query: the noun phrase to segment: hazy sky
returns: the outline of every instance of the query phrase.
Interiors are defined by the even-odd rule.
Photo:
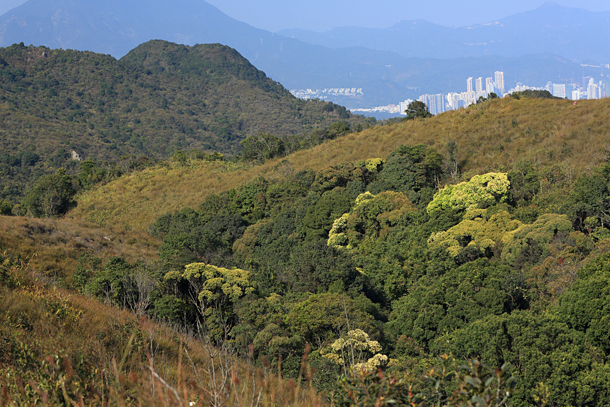
[[[535,9],[548,0],[363,0],[207,0],[228,15],[258,28],[274,31],[286,28],[302,28],[319,31],[327,30],[335,27],[352,25],[356,26],[386,28],[402,20],[422,19],[435,23],[450,26],[464,26],[472,24],[488,22],[520,12]],[[564,6],[581,8],[593,11],[610,11],[610,2],[606,0],[557,0],[556,3]],[[0,0],[0,15],[25,2],[25,0]]]

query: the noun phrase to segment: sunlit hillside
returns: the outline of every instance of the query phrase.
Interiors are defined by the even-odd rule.
[[[529,161],[537,170],[568,178],[568,183],[579,174],[603,163],[610,151],[610,99],[573,102],[564,100],[502,98],[456,111],[446,112],[430,119],[405,122],[393,125],[378,127],[351,134],[325,144],[256,166],[228,164],[195,164],[184,166],[174,165],[150,168],[123,178],[85,194],[78,199],[79,204],[69,217],[94,222],[98,224],[143,231],[162,214],[185,207],[195,208],[210,194],[228,190],[259,176],[284,178],[307,168],[319,170],[330,165],[378,157],[384,158],[399,145],[423,144],[436,148],[438,152],[447,156],[447,144],[454,139],[458,146],[457,157],[461,170],[461,179],[469,179],[472,175],[495,171],[510,171]]]
[[[39,282],[40,276],[32,265],[17,256],[5,252],[0,254],[0,313],[2,319],[0,333],[0,406],[126,406],[130,405],[167,406],[281,405],[304,406],[323,405],[322,400],[308,382],[281,379],[271,373],[271,369],[255,367],[250,361],[236,357],[232,352],[214,346],[185,329],[157,323],[116,307],[102,304],[99,300]]]

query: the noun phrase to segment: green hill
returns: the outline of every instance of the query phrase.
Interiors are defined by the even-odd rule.
[[[148,308],[151,315],[173,315],[167,304],[183,304],[198,317],[210,337],[240,349],[251,343],[254,356],[284,362],[283,374],[295,375],[305,342],[313,346],[312,364],[329,377],[318,388],[348,392],[355,398],[341,405],[361,405],[372,390],[384,386],[383,395],[408,398],[408,390],[399,386],[428,371],[441,357],[448,371],[460,371],[457,361],[475,359],[506,370],[479,382],[478,392],[508,395],[512,406],[607,404],[610,379],[607,302],[610,285],[610,172],[607,143],[610,99],[577,102],[523,97],[487,101],[462,110],[362,131],[261,165],[189,162],[148,168],[84,194],[70,217],[129,231],[147,232],[160,240],[158,263],[160,296]],[[349,376],[349,367],[380,366],[388,376],[404,380]],[[350,343],[362,351],[350,361],[340,357]],[[454,383],[435,396],[452,406],[447,397],[455,390]],[[515,387],[506,393],[505,371],[513,375]],[[221,304],[216,293],[220,286],[228,296]],[[342,384],[333,384],[334,375],[347,374]],[[192,287],[199,291],[199,302],[193,302]],[[499,386],[496,392],[485,390],[485,384]],[[471,363],[469,372],[483,372]]]
[[[336,121],[364,124],[364,118],[351,115],[343,107],[319,101],[303,101],[295,98],[279,84],[268,78],[232,49],[218,44],[200,45],[189,47],[161,41],[151,41],[138,47],[120,60],[101,54],[18,45],[0,49],[0,137],[2,148],[0,156],[0,199],[23,196],[24,185],[41,175],[60,167],[74,168],[77,163],[72,157],[72,150],[83,158],[98,160],[116,160],[126,155],[168,159],[175,151],[196,149],[231,154],[239,153],[239,142],[250,135],[265,132],[282,137],[302,135],[317,128],[324,129]]]
[[[423,144],[435,148],[448,159],[448,143],[454,139],[456,143],[455,159],[459,169],[459,177],[447,175],[443,182],[453,182],[486,172],[518,170],[530,164],[543,173],[551,186],[565,182],[572,183],[577,176],[605,162],[608,152],[607,136],[610,119],[610,99],[579,102],[575,107],[570,101],[560,100],[521,99],[503,98],[457,111],[447,112],[427,120],[417,120],[379,127],[348,135],[308,150],[299,151],[285,158],[273,160],[258,166],[247,166],[200,163],[194,160],[191,164],[151,168],[120,179],[110,184],[82,195],[79,199],[79,205],[70,216],[90,221],[142,230],[164,213],[186,207],[195,208],[210,194],[227,191],[262,175],[271,178],[285,178],[308,168],[318,171],[333,165],[378,157],[383,159],[393,150],[403,144]]]
[[[83,396],[95,401],[94,391],[120,399],[148,400],[151,385],[142,386],[149,346],[164,364],[167,391],[181,385],[177,396],[199,394],[198,400],[213,404],[214,389],[196,384],[223,381],[235,396],[250,393],[250,387],[236,389],[241,372],[216,376],[215,359],[189,364],[184,372],[197,378],[193,383],[180,381],[180,367],[195,348],[175,349],[182,337],[177,330],[151,338],[146,319],[161,320],[261,368],[257,390],[270,405],[327,404],[335,406],[378,405],[509,405],[517,407],[544,405],[608,405],[610,401],[610,310],[610,172],[608,140],[610,99],[573,102],[564,100],[521,97],[489,100],[457,111],[363,130],[263,163],[201,160],[187,155],[134,172],[75,196],[78,206],[62,218],[31,221],[25,218],[0,217],[0,289],[8,302],[1,303],[0,358],[10,375],[0,376],[11,397],[34,397],[63,376],[67,395],[55,385],[55,398]],[[114,329],[123,336],[113,339],[104,324],[93,320],[97,300],[146,318],[129,330],[115,317]],[[77,362],[78,380],[68,381],[69,369],[50,369],[44,356],[62,354],[71,361],[89,360],[90,349],[102,355],[92,364]],[[292,401],[276,401],[272,384],[261,380],[275,370],[294,389]],[[153,55],[133,57],[162,73],[172,68]],[[307,397],[299,392],[304,382],[313,384]],[[110,381],[95,380],[96,365]],[[75,300],[62,300],[62,290],[70,290]],[[14,372],[23,372],[22,393]],[[29,280],[20,279],[26,268],[33,269]],[[124,362],[107,364],[122,352]],[[38,249],[41,258],[26,263]],[[26,332],[51,332],[50,338]],[[52,329],[49,322],[65,320]],[[83,349],[82,339],[93,345]]]

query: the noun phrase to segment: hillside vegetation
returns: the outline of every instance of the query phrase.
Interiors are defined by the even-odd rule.
[[[86,159],[110,161],[129,155],[168,159],[178,150],[200,150],[234,154],[240,151],[239,142],[250,135],[265,132],[281,137],[297,137],[317,129],[325,129],[336,121],[365,125],[365,118],[352,115],[340,106],[320,101],[305,101],[297,99],[278,83],[270,79],[231,48],[218,44],[198,45],[191,47],[160,41],[151,41],[141,45],[120,60],[101,54],[18,45],[0,49],[0,146],[0,198],[16,201],[24,195],[25,185],[42,175],[61,167],[73,169],[78,165],[71,151]]]
[[[442,181],[455,182],[475,175],[492,171],[508,172],[530,165],[545,175],[546,184],[571,183],[580,175],[605,162],[610,151],[610,99],[581,101],[576,105],[566,100],[515,99],[504,98],[456,111],[447,112],[427,120],[415,120],[353,133],[310,150],[300,151],[283,158],[270,161],[258,166],[238,166],[231,164],[203,164],[196,162],[187,165],[154,167],[129,175],[80,197],[78,206],[69,216],[79,219],[145,231],[156,218],[167,212],[185,207],[196,208],[208,195],[229,190],[262,175],[271,178],[283,179],[307,168],[318,170],[344,162],[354,162],[371,158],[384,158],[400,144],[423,144],[434,148],[448,160],[453,156],[455,171]],[[455,144],[449,155],[448,147],[453,140]]]
[[[602,406],[610,404],[610,312],[607,305],[610,300],[610,99],[578,102],[522,96],[488,100],[468,108],[351,133],[306,150],[262,162],[209,160],[184,153],[76,195],[76,207],[62,218],[37,220],[0,216],[0,314],[0,401],[30,402],[47,397],[54,405],[86,403],[101,405],[152,403],[152,397],[169,405],[206,405],[455,406]],[[68,181],[61,170],[48,183]]]

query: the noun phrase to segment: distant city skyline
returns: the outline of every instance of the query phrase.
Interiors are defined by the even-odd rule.
[[[323,31],[338,27],[349,26],[387,28],[403,20],[423,19],[436,24],[451,26],[465,26],[490,22],[518,13],[532,10],[548,2],[547,0],[514,0],[510,2],[490,2],[486,0],[472,0],[457,2],[446,0],[432,0],[425,2],[410,0],[379,0],[375,2],[368,0],[336,0],[332,2],[317,0],[302,1],[270,0],[207,0],[229,16],[258,28],[274,32],[284,29],[299,28],[317,31]],[[607,0],[558,0],[554,2],[567,7],[579,8],[591,11],[610,11],[610,5]],[[0,16],[18,5],[24,4],[26,0],[0,0]]]

